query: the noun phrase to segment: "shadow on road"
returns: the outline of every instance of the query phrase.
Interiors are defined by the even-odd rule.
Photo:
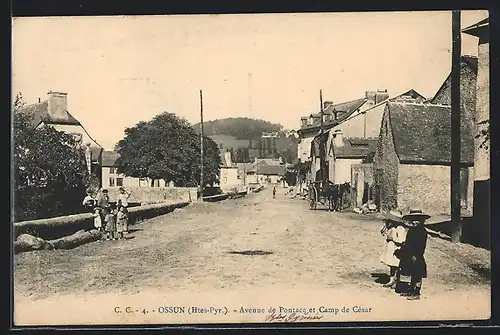
[[[246,255],[250,256],[259,255],[269,255],[274,253],[270,251],[256,250],[247,250],[245,251],[231,251],[227,253],[231,254]]]
[[[375,283],[381,284],[385,284],[389,282],[390,278],[390,276],[386,273],[371,273],[371,277],[374,278],[375,278]]]

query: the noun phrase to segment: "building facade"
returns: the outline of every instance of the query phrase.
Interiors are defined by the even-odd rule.
[[[450,106],[429,104],[401,103],[389,102],[386,107],[381,125],[380,135],[373,163],[375,191],[375,203],[381,210],[386,211],[397,208],[406,209],[413,207],[420,208],[433,215],[450,215],[450,187],[451,153]],[[469,122],[470,114],[462,107],[462,151],[461,155],[462,163],[461,183],[462,215],[471,215],[473,199],[472,177],[474,172],[473,165],[473,130]]]

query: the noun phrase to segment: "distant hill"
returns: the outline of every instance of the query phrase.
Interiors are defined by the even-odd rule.
[[[245,140],[252,140],[260,138],[263,132],[276,132],[283,133],[284,131],[282,124],[276,124],[266,121],[258,119],[253,119],[245,117],[240,117],[236,118],[228,118],[209,121],[204,122],[204,136],[223,135],[234,136],[236,139]],[[200,130],[200,122],[192,126],[198,133]]]
[[[209,121],[204,121],[204,135],[209,137],[216,142],[221,151],[221,154],[227,150],[233,152],[233,161],[238,162],[246,162],[251,161],[256,157],[262,158],[281,157],[287,162],[291,162],[295,161],[297,154],[298,139],[294,136],[289,131],[285,130],[281,124],[276,124],[259,119],[254,119],[243,117],[237,118],[228,118]],[[267,154],[261,154],[260,150],[262,133],[277,133],[280,135],[276,143],[276,153],[271,155]],[[191,126],[198,132],[200,132],[200,122]]]

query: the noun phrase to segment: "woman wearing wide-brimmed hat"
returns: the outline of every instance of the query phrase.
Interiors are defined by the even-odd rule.
[[[410,283],[406,290],[401,293],[402,296],[406,296],[410,300],[415,300],[420,298],[420,292],[422,285],[422,279],[427,277],[427,267],[424,256],[427,240],[427,232],[424,225],[425,221],[431,217],[419,209],[411,209],[408,214],[404,215],[403,218],[408,226],[408,230],[405,242],[401,248],[396,253],[396,254],[400,260],[400,272],[401,276],[406,276],[410,277]]]
[[[406,234],[406,230],[404,227],[404,222],[402,218],[403,214],[401,210],[393,210],[388,213],[384,214],[383,220],[385,224],[381,230],[381,234],[385,237],[386,240],[383,252],[380,259],[382,263],[386,264],[390,269],[390,281],[382,286],[386,287],[393,287],[397,282],[397,272],[400,261],[395,255],[395,251],[399,249],[405,240]]]

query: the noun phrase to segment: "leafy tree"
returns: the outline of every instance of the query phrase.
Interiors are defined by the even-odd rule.
[[[68,214],[80,210],[80,202],[85,193],[85,181],[90,179],[87,173],[84,153],[82,149],[78,147],[72,135],[58,131],[50,125],[33,129],[32,115],[22,110],[25,105],[21,94],[18,94],[14,103],[13,130],[14,193],[15,221]]]
[[[116,149],[120,155],[116,162],[118,171],[133,177],[157,179],[162,179],[168,182],[172,181],[178,186],[195,186],[199,184],[200,174],[200,154],[201,146],[199,137],[187,121],[178,117],[172,113],[165,112],[155,117],[149,122],[140,122],[134,126],[125,130],[125,137],[117,143]],[[208,137],[204,137],[204,180],[206,184],[214,184],[218,179],[221,161],[217,144]]]

